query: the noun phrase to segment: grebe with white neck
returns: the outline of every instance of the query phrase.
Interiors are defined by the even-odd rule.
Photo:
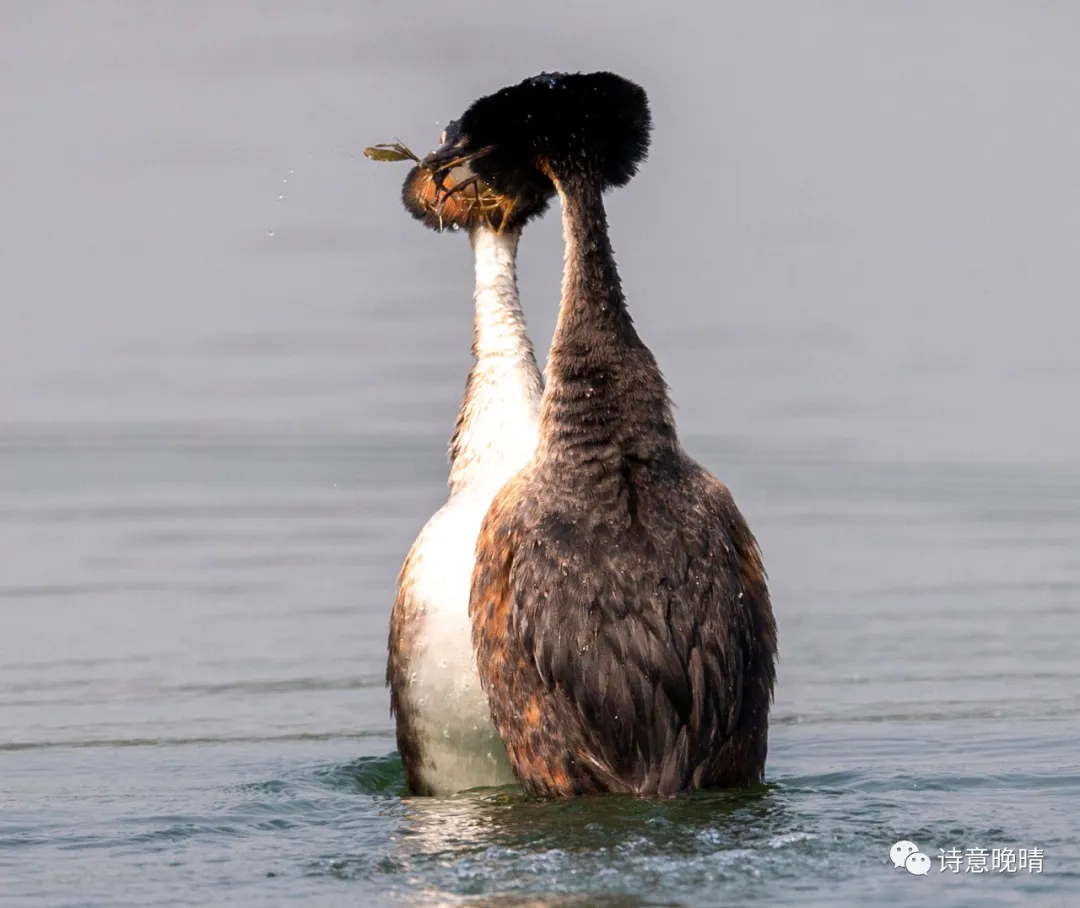
[[[405,208],[432,229],[463,228],[468,231],[475,262],[473,362],[450,447],[449,500],[425,525],[409,551],[399,577],[398,590],[391,617],[387,677],[407,787],[413,794],[441,796],[472,788],[504,785],[515,781],[478,678],[468,615],[468,597],[480,524],[497,490],[531,458],[537,441],[542,381],[517,295],[516,260],[520,232],[529,219],[545,210],[550,191],[510,210],[473,179],[466,163],[456,163],[452,151],[430,154],[406,178],[402,193]],[[454,125],[441,137],[445,148],[453,145]]]
[[[609,72],[584,75],[544,74],[476,101],[460,119],[455,146],[485,185],[512,198],[557,191],[563,210],[565,261],[559,317],[549,356],[536,455],[496,496],[480,530],[469,608],[480,676],[517,780],[533,796],[568,796],[605,792],[664,796],[706,787],[741,787],[762,781],[766,756],[768,715],[775,682],[776,630],[758,545],[727,488],[687,455],[678,440],[667,387],[653,355],[636,332],[626,306],[608,232],[602,193],[629,181],[647,152],[652,121],[643,89]]]

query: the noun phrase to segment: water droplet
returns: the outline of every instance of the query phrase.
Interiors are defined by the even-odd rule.
[[[272,237],[276,234],[274,230],[269,230],[265,233],[268,237]]]
[[[278,201],[279,201],[283,200],[284,196],[285,195],[281,194],[278,197]]]

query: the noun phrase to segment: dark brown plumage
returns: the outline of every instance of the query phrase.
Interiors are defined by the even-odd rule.
[[[409,792],[419,795],[429,795],[434,792],[425,778],[421,736],[418,732],[405,681],[408,676],[414,647],[420,628],[417,616],[423,603],[415,603],[411,587],[407,580],[413,569],[413,551],[409,551],[398,577],[397,592],[391,614],[386,681],[390,691],[390,710],[396,721],[396,739],[402,763],[406,787]]]
[[[642,89],[612,74],[539,76],[476,102],[460,120],[459,150],[478,153],[471,166],[496,191],[513,198],[555,186],[563,207],[566,260],[559,320],[549,355],[539,445],[534,460],[498,493],[481,527],[469,606],[480,676],[515,773],[527,792],[545,797],[603,792],[669,795],[703,787],[742,786],[762,780],[766,756],[768,714],[775,682],[776,630],[758,546],[727,488],[686,455],[678,441],[665,382],[626,309],[607,230],[602,191],[630,180],[647,149],[651,119]]]

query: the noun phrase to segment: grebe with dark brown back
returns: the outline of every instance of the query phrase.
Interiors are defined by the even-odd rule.
[[[562,202],[565,260],[559,316],[549,355],[536,454],[495,498],[480,531],[469,607],[479,672],[515,775],[529,794],[564,797],[605,791],[664,796],[707,787],[741,787],[762,781],[766,758],[768,716],[775,682],[776,630],[758,545],[727,488],[684,452],[677,437],[667,387],[652,353],[638,336],[627,310],[608,234],[603,191],[629,182],[648,149],[651,119],[644,90],[614,74],[543,74],[476,101],[461,118],[454,146],[484,183],[509,198],[532,197],[554,188]]]
[[[517,199],[511,209],[474,179],[466,163],[451,151],[436,151],[411,170],[401,190],[406,209],[432,229],[461,228],[468,230],[475,264],[473,364],[450,446],[449,500],[426,524],[409,551],[402,570],[391,618],[387,678],[407,787],[415,795],[446,795],[472,788],[515,782],[477,674],[468,615],[468,596],[480,523],[498,489],[532,457],[537,439],[542,382],[518,299],[516,256],[521,230],[530,218],[543,212],[554,191]],[[456,131],[453,123],[442,136],[443,149],[452,148]]]

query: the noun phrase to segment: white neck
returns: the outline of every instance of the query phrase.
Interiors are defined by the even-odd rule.
[[[466,487],[481,484],[499,487],[529,461],[535,449],[543,384],[519,302],[516,275],[516,256],[520,231],[497,232],[480,226],[469,233],[475,259],[475,308],[473,353],[475,360],[450,448],[451,464],[450,485],[451,495]]]

